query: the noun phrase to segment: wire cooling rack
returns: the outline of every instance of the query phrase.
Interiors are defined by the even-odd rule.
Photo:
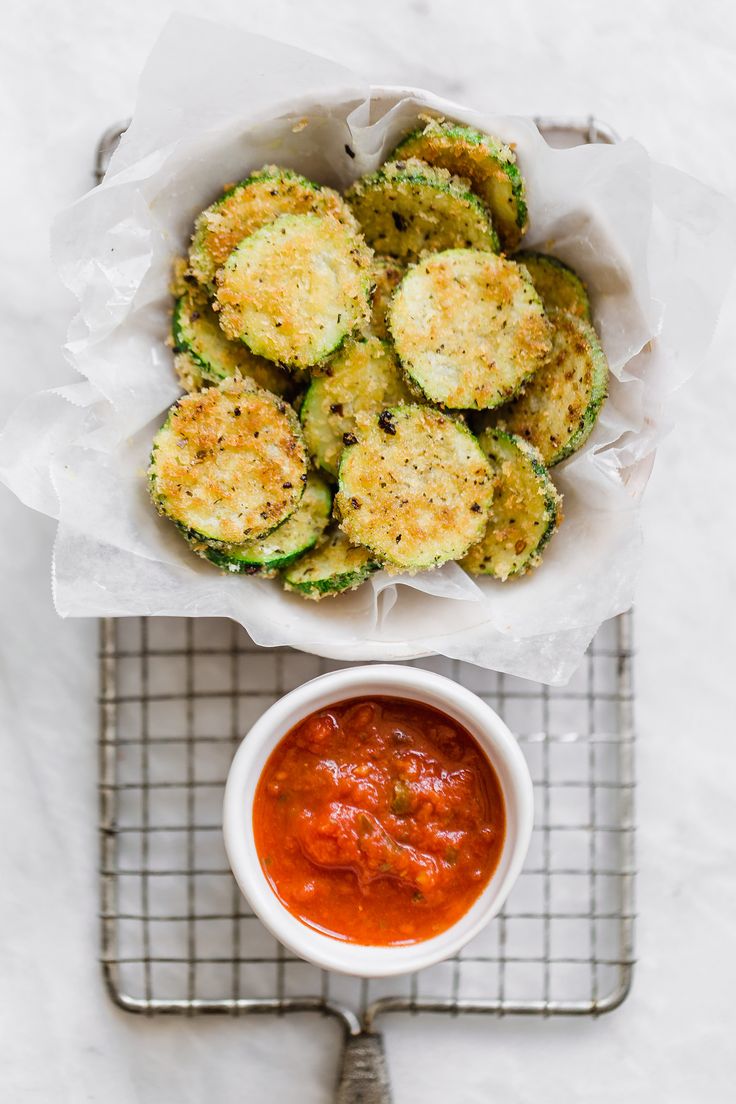
[[[221,837],[221,807],[225,777],[237,744],[257,717],[284,692],[327,670],[346,666],[287,649],[259,649],[239,626],[226,620],[146,618],[103,621],[101,629],[100,824],[101,834],[101,959],[108,991],[119,1006],[137,1013],[263,1012],[316,1011],[338,1017],[346,1027],[347,1048],[338,1100],[388,1101],[390,1093],[375,1020],[387,1012],[465,1012],[594,1015],[616,1008],[628,994],[633,968],[634,880],[634,787],[630,615],[603,624],[568,687],[552,688],[439,657],[413,661],[463,683],[498,710],[518,737],[535,782],[535,827],[525,868],[499,917],[451,961],[399,979],[363,980],[330,974],[308,965],[280,947],[250,911],[229,870]],[[540,120],[540,126],[553,144],[614,140],[610,131],[594,121]],[[104,135],[98,156],[99,172],[121,132],[119,127]]]
[[[259,649],[236,624],[220,619],[129,619],[102,623],[102,688],[101,783],[103,965],[111,993],[122,1007],[139,1012],[327,1010],[342,1016],[351,1029],[385,1011],[475,1011],[584,1014],[608,1011],[623,1000],[631,978],[633,907],[633,793],[629,621],[624,616],[603,626],[567,688],[551,688],[438,657],[413,661],[467,685],[502,714],[519,739],[535,783],[535,827],[526,867],[499,918],[450,962],[398,980],[361,981],[321,972],[282,950],[249,911],[229,871],[221,837],[221,803],[226,774],[236,745],[257,717],[282,694],[310,678],[343,665],[285,649]]]

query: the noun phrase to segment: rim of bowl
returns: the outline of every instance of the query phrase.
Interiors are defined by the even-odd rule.
[[[419,970],[452,956],[477,935],[499,911],[521,871],[530,842],[533,820],[533,787],[525,758],[506,724],[490,706],[471,691],[441,674],[403,665],[377,664],[339,669],[317,677],[285,694],[262,714],[241,741],[228,773],[223,804],[223,829],[226,852],[237,883],[259,919],[282,944],[299,956],[323,968],[364,977],[386,977]],[[252,813],[255,791],[266,761],[275,747],[292,728],[310,714],[329,705],[363,696],[396,696],[428,704],[454,718],[474,736],[498,775],[506,808],[506,832],[500,859],[491,878],[469,910],[442,933],[420,942],[395,946],[366,945],[341,940],[315,930],[295,917],[277,897],[263,871],[253,838]]]

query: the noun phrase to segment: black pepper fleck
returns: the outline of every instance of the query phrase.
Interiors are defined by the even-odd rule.
[[[396,435],[396,427],[393,422],[393,416],[390,410],[384,410],[379,414],[378,423],[379,427],[385,432],[390,435]]]

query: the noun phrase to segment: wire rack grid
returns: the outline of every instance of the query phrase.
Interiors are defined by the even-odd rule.
[[[221,803],[225,778],[235,747],[257,717],[280,696],[303,681],[342,665],[297,652],[257,648],[238,625],[219,619],[129,619],[102,623],[101,833],[102,837],[102,962],[113,999],[130,1011],[153,1012],[322,1010],[340,1015],[352,1032],[385,1011],[489,1011],[501,1013],[600,1013],[618,1005],[627,993],[633,961],[633,741],[631,707],[629,620],[624,616],[601,628],[576,676],[566,688],[551,688],[438,657],[413,661],[466,684],[501,713],[518,736],[535,782],[536,813],[532,844],[524,871],[500,917],[452,961],[396,981],[360,981],[319,971],[281,949],[248,909],[229,871],[221,838]]]
[[[618,1007],[629,991],[634,960],[634,755],[631,618],[624,614],[601,627],[572,681],[565,688],[552,688],[439,657],[413,661],[468,686],[498,710],[518,737],[535,782],[535,827],[526,866],[501,914],[453,960],[400,979],[364,980],[329,974],[301,961],[279,946],[248,908],[228,868],[221,836],[221,806],[225,777],[236,746],[258,716],[287,690],[339,664],[287,649],[261,649],[237,625],[226,620],[145,618],[103,621],[101,628],[100,825],[101,835],[101,960],[108,991],[117,1004],[131,1012],[192,1014],[315,1011],[336,1016],[346,1027],[348,1041],[377,1040],[375,1018],[389,1012],[597,1015]],[[539,119],[540,128],[553,145],[616,140],[611,130],[591,118],[586,121]],[[373,1054],[356,1049],[342,1085],[375,1082],[386,1101],[390,1093],[379,1047]],[[124,127],[117,126],[102,136],[96,167],[99,178]]]

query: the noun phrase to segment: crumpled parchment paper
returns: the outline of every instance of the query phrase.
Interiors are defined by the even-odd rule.
[[[567,681],[599,623],[631,605],[640,555],[639,505],[657,442],[665,430],[666,397],[695,370],[712,334],[729,273],[736,220],[730,202],[682,173],[652,162],[636,141],[552,150],[529,119],[483,114],[415,89],[372,88],[337,64],[279,43],[201,20],[176,15],[166,27],[143,71],[135,113],[103,183],[59,216],[53,231],[53,252],[61,277],[79,301],[64,350],[82,381],[28,397],[11,417],[0,439],[0,477],[27,504],[59,519],[53,567],[55,603],[60,615],[223,615],[239,621],[260,645],[288,645],[340,659],[400,659],[431,651],[550,684]],[[283,592],[276,581],[225,575],[192,556],[174,528],[156,515],[147,497],[145,474],[152,435],[179,391],[165,339],[169,330],[171,260],[186,249],[194,217],[228,183],[269,161],[287,165],[321,182],[343,188],[361,173],[375,169],[426,108],[469,123],[514,143],[527,186],[531,225],[523,244],[555,252],[584,276],[611,371],[610,397],[584,450],[552,471],[564,498],[565,522],[547,550],[542,568],[515,582],[470,579],[455,563],[416,577],[375,576],[359,591],[317,604]],[[182,59],[199,58],[196,82]]]

